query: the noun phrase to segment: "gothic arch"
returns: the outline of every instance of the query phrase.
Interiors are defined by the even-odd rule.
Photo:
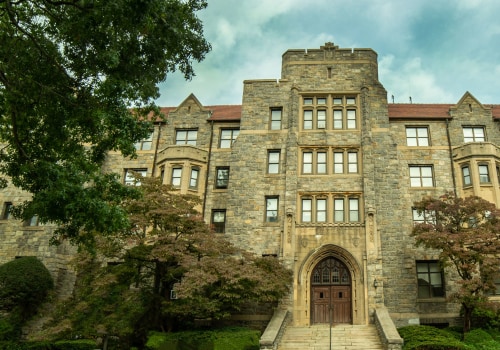
[[[339,260],[346,265],[346,267],[350,270],[353,283],[357,281],[362,284],[364,279],[363,270],[352,254],[342,247],[332,244],[325,244],[309,253],[300,266],[298,276],[298,285],[308,283],[312,272],[315,266],[324,259],[329,257],[333,257]]]

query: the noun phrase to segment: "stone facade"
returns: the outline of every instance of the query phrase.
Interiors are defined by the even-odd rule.
[[[458,306],[446,302],[444,297],[454,289],[454,276],[446,270],[443,275],[434,270],[437,253],[415,248],[410,233],[416,219],[411,205],[426,195],[438,196],[452,189],[462,196],[476,194],[500,205],[500,186],[498,172],[500,165],[499,134],[500,105],[483,105],[468,92],[455,104],[388,104],[386,91],[378,79],[377,53],[370,49],[342,49],[330,42],[318,49],[290,50],[283,55],[281,80],[245,80],[242,105],[204,106],[191,94],[177,107],[166,107],[167,123],[156,123],[151,138],[138,145],[138,157],[130,160],[110,152],[103,170],[121,174],[124,182],[128,170],[139,171],[148,176],[156,176],[180,188],[181,192],[197,194],[204,200],[200,208],[207,223],[212,224],[217,234],[224,234],[235,243],[257,254],[275,256],[294,271],[293,290],[282,306],[291,313],[293,325],[306,325],[328,321],[360,324],[373,323],[374,310],[385,304],[396,326],[417,323],[453,323],[458,315]],[[48,238],[52,228],[47,226],[26,226],[5,217],[0,222],[0,263],[24,255],[38,255],[57,278],[66,275],[64,261],[72,255],[71,247],[49,247]],[[11,188],[2,191],[0,200],[6,203],[17,203],[29,197]]]

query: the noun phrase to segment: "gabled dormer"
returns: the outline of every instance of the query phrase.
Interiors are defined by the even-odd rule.
[[[485,106],[478,100],[469,92],[467,91],[458,102],[456,105],[450,108],[450,116],[454,118],[456,116],[475,116],[484,115],[487,117],[491,117],[491,108]]]
[[[205,115],[207,120],[210,116],[210,109],[204,107],[195,95],[192,92],[179,106],[171,112],[179,115],[183,115],[187,117]]]

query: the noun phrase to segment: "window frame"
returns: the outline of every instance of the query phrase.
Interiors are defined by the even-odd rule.
[[[333,173],[336,174],[344,174],[345,165],[344,164],[344,151],[334,150],[333,151]],[[339,170],[338,172],[339,168],[341,168],[340,171]]]
[[[464,126],[462,127],[463,133],[463,139],[464,143],[475,142],[485,142],[486,140],[485,126]],[[467,135],[467,131],[469,131],[469,135]]]
[[[315,165],[314,169],[316,174],[323,175],[328,174],[328,150],[324,149],[319,149],[315,151],[315,155],[314,159],[316,164]],[[320,159],[320,155],[324,155],[324,159]],[[324,170],[320,169],[324,168]]]
[[[414,207],[412,207],[412,220],[414,225],[421,224],[435,224],[436,222],[436,215],[435,211],[424,210],[421,215],[418,213],[418,209]]]
[[[221,128],[220,131],[219,148],[224,149],[231,149],[238,136],[239,136],[240,130],[239,128]],[[226,133],[229,132],[230,134],[228,139],[224,134]]]
[[[310,175],[314,173],[313,171],[314,167],[314,151],[310,150],[303,150],[302,153],[302,174],[305,174]],[[306,154],[308,159],[306,161]]]
[[[314,215],[316,224],[317,223],[324,223],[328,222],[328,198],[320,196],[316,198],[315,203],[315,215]],[[323,208],[320,208],[319,202],[320,203],[324,203]],[[324,219],[320,219],[320,214],[324,215]]]
[[[361,194],[335,193],[326,193],[320,193],[304,194],[299,198],[300,208],[300,223],[305,224],[322,224],[326,223],[341,224],[358,224],[362,223],[363,217],[362,206],[363,206]]]
[[[283,108],[281,107],[271,107],[270,110],[270,118],[269,129],[272,130],[281,130],[282,128]]]
[[[227,189],[229,184],[230,167],[228,166],[218,166],[220,167],[216,167],[215,186],[216,189]],[[225,173],[225,171],[227,175],[223,177],[218,175]]]
[[[480,184],[491,184],[491,180],[490,169],[489,164],[485,163],[478,163],[478,167],[479,181]]]
[[[333,222],[336,223],[342,223],[346,222],[345,211],[345,200],[344,196],[340,197],[337,196],[333,198]]]
[[[281,156],[281,152],[280,150],[276,150],[272,149],[274,150],[268,150],[267,153],[267,174],[279,174],[281,169],[280,170]],[[273,155],[277,155],[277,160],[272,157]]]
[[[300,166],[301,175],[311,176],[312,175],[355,175],[360,173],[360,153],[359,149],[351,148],[336,148],[335,146],[331,146],[323,148],[306,147],[301,149]],[[332,165],[329,164],[333,161]]]
[[[126,168],[128,169],[124,169],[124,185],[133,186],[141,186],[141,182],[140,181],[136,181],[135,178],[128,172],[134,172],[139,173],[142,177],[146,177],[148,169],[146,168]]]
[[[24,221],[23,226],[28,227],[36,227],[40,226],[39,217],[39,216],[35,214],[31,218]]]
[[[471,168],[469,164],[464,164],[466,165],[462,165],[461,168],[462,182],[464,187],[472,186]],[[468,174],[465,174],[465,170],[467,170]]]
[[[198,129],[194,128],[181,128],[175,130],[175,145],[189,145],[196,146],[197,144]],[[178,137],[181,133],[185,133],[185,136],[182,138]],[[194,138],[192,137],[194,132]]]
[[[201,171],[200,168],[195,166],[196,167],[192,167],[190,173],[189,185],[189,189],[193,190],[197,190],[198,188],[200,175]],[[193,174],[196,173],[196,177],[194,179]],[[193,179],[194,181],[194,186],[193,183]]]
[[[303,130],[313,130],[314,123],[314,119],[313,116],[314,112],[313,109],[308,108],[303,110],[303,123],[302,128],[303,126]],[[307,115],[307,119],[306,117]]]
[[[302,95],[301,130],[305,131],[318,130],[359,130],[360,109],[358,105],[358,95],[349,95],[324,94],[316,96]]]
[[[346,154],[347,156],[347,173],[350,174],[357,174],[359,171],[359,166],[358,168],[359,163],[358,156],[358,152],[353,150],[347,150]],[[351,155],[354,155],[354,161],[353,163]]]
[[[444,272],[438,261],[434,260],[417,260],[416,263],[417,292],[417,299],[425,299],[446,298],[446,290],[445,285]],[[436,276],[439,276],[439,287],[436,287],[441,289],[441,293],[436,295],[434,288],[436,288],[432,282],[434,276],[434,282]],[[424,296],[421,292],[423,288],[427,289],[427,294],[426,292]],[[419,277],[424,276],[428,278],[428,281]],[[424,271],[419,271],[419,270],[419,266],[425,268],[420,270],[426,270]],[[421,280],[427,282],[427,284],[422,283]],[[431,263],[433,268],[432,270]]]
[[[500,271],[496,274],[497,275],[493,277],[493,281],[495,285],[496,289],[491,292],[491,295],[494,296],[500,296]]]
[[[152,149],[153,137],[154,131],[151,131],[148,137],[148,138],[143,139],[135,143],[135,149],[138,151],[149,151]],[[145,146],[148,145],[147,147]]]
[[[410,188],[426,188],[435,187],[434,176],[433,165],[424,164],[420,165],[418,164],[409,165],[409,170]],[[428,169],[430,170],[430,176],[423,174],[423,170]],[[418,177],[416,174],[412,174],[412,170],[418,170]],[[431,183],[428,187],[427,180],[430,179]],[[416,181],[418,180],[418,186]]]
[[[265,199],[265,222],[268,223],[277,223],[279,220],[279,196],[266,196]],[[273,212],[275,212],[275,215],[272,215]]]
[[[12,218],[12,216],[13,202],[9,201],[5,201],[3,205],[2,218],[2,220],[7,220]]]
[[[311,197],[303,197],[301,200],[301,222],[305,223],[309,223],[313,222],[313,198]]]
[[[347,202],[348,200],[348,215],[347,222],[351,223],[355,223],[360,222],[361,217],[360,216],[360,199],[357,197],[348,197]],[[355,209],[353,209],[354,205],[355,202]]]
[[[430,146],[429,127],[427,126],[406,126],[405,130],[407,146],[412,147],[425,147]],[[409,131],[414,131],[414,135],[409,135]],[[421,136],[421,132],[425,131],[425,135]],[[414,142],[409,142],[412,141]]]
[[[224,234],[225,232],[226,223],[227,219],[226,213],[226,209],[212,209],[211,218],[211,227],[213,232],[215,233]],[[222,214],[223,221],[215,221],[217,213],[218,214]]]
[[[327,110],[324,108],[319,108],[317,109],[316,110],[316,129],[320,130],[327,129]],[[320,116],[321,114],[321,118],[320,120]]]
[[[172,166],[172,167],[170,179],[170,183],[173,187],[178,188],[180,188],[182,185],[182,179],[183,167],[181,166],[174,166],[176,165]],[[175,180],[176,180],[178,181],[174,181]]]

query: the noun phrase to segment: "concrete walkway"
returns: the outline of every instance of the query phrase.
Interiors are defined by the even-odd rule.
[[[377,332],[375,325],[345,325],[334,325],[331,330],[331,348],[330,345],[330,329],[329,325],[315,325],[308,327],[301,327],[287,326],[282,339],[277,349],[280,350],[371,350],[382,350],[384,349]]]

